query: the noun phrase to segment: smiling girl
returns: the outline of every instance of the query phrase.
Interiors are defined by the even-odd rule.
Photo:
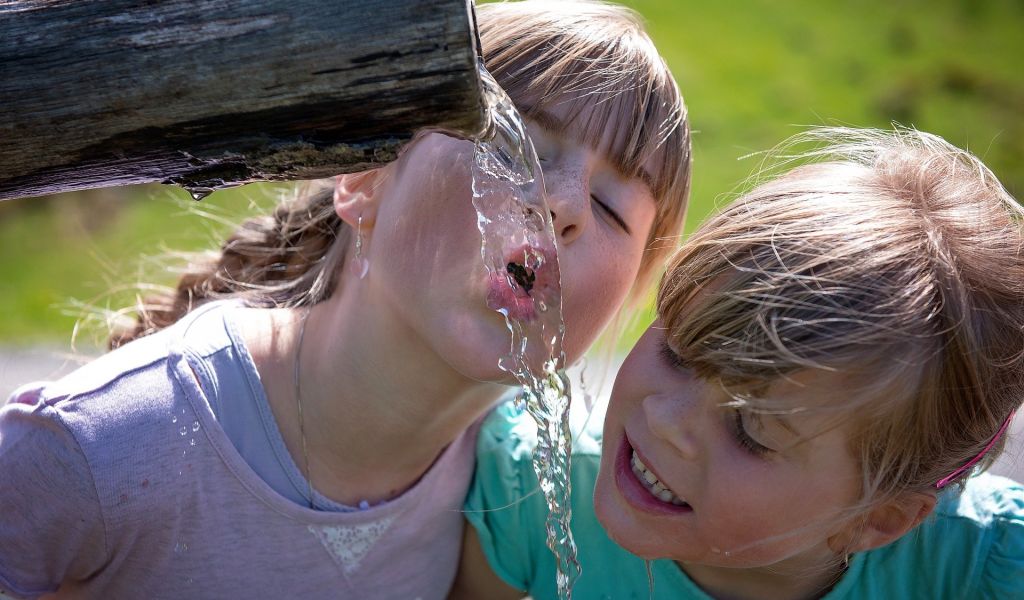
[[[828,143],[811,155],[826,160],[794,169],[755,188],[703,225],[672,259],[658,298],[658,318],[626,359],[616,379],[604,424],[599,473],[597,444],[584,438],[573,456],[573,523],[582,571],[575,593],[584,598],[747,598],[1007,598],[1024,596],[1024,487],[1006,479],[976,473],[994,461],[1005,441],[1005,432],[1024,395],[1024,212],[979,160],[932,135],[911,131],[816,130],[803,139]],[[468,532],[460,583],[467,596],[555,598],[553,571],[542,558],[543,538],[534,533],[543,517],[527,462],[533,433],[513,408],[502,407],[484,425],[478,450],[478,471],[466,508],[475,529]]]
[[[432,132],[411,143],[397,161],[377,170],[338,177],[327,189],[283,202],[272,214],[245,222],[215,254],[191,264],[172,295],[149,299],[139,307],[139,326],[113,340],[120,347],[59,382],[25,385],[0,412],[0,591],[27,598],[49,593],[78,598],[443,598],[455,575],[464,521],[459,511],[472,475],[477,422],[514,383],[497,365],[511,345],[502,310],[530,319],[529,293],[512,289],[508,279],[487,277],[470,187],[474,143]],[[619,7],[591,2],[526,2],[481,6],[477,14],[487,67],[523,112],[540,151],[558,252],[567,361],[577,360],[630,295],[640,297],[666,250],[653,242],[681,227],[689,180],[689,135],[683,102],[669,72],[633,13]],[[548,274],[521,263],[522,246],[502,248],[521,287],[547,285]]]

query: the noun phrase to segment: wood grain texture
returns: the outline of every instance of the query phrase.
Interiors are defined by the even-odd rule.
[[[0,199],[96,187],[152,182],[176,183],[201,188],[259,180],[307,179],[360,169],[393,159],[402,145],[420,128],[435,127],[472,134],[483,124],[471,4],[466,0],[138,0],[11,0],[0,2]]]

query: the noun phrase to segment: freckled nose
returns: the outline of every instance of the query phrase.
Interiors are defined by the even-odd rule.
[[[699,439],[695,434],[700,426],[698,420],[698,411],[694,410],[692,403],[678,395],[657,394],[648,396],[642,401],[642,408],[648,426],[655,436],[672,446],[682,458],[689,460],[695,459],[700,453]]]
[[[548,195],[548,204],[555,232],[562,244],[568,244],[581,236],[584,230],[589,207],[589,187],[585,170],[580,168],[563,168],[554,170],[545,182]]]

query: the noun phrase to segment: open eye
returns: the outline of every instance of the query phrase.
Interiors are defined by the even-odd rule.
[[[619,228],[621,228],[625,233],[630,234],[631,232],[628,226],[618,213],[594,194],[591,194],[591,198],[607,216],[615,222]]]
[[[744,424],[743,413],[740,409],[733,409],[733,434],[739,446],[751,454],[758,457],[763,457],[770,453],[775,451],[757,442],[754,438],[750,436]]]

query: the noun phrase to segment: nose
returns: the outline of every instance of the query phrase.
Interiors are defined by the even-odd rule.
[[[698,433],[701,427],[699,420],[699,411],[693,402],[678,394],[656,394],[645,397],[642,403],[642,409],[648,426],[655,436],[667,443],[684,459],[692,460],[698,457],[701,445]]]
[[[567,156],[544,172],[548,204],[556,236],[562,245],[567,245],[580,237],[585,230],[590,209],[590,192],[588,160],[583,156]]]

